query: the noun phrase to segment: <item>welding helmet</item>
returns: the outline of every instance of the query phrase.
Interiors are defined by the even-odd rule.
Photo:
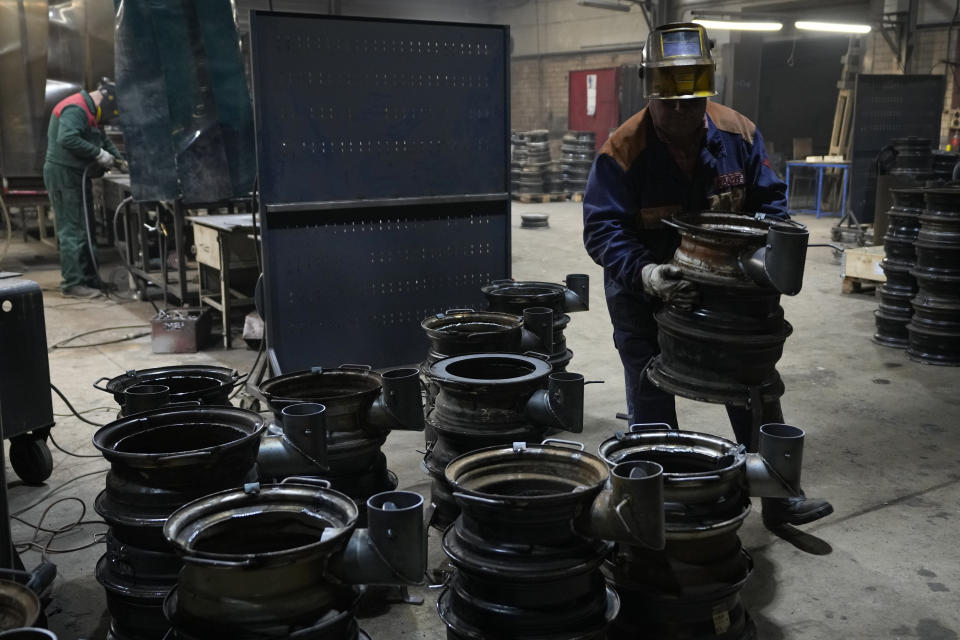
[[[644,97],[651,99],[675,99],[711,97],[717,95],[715,88],[715,63],[711,54],[711,43],[703,26],[693,23],[672,23],[657,27],[649,33],[643,52],[640,72],[644,85]]]
[[[116,84],[108,78],[104,77],[100,81],[97,88],[102,97],[100,103],[97,108],[97,121],[103,124],[107,124],[117,116],[119,115],[118,105],[116,97]]]

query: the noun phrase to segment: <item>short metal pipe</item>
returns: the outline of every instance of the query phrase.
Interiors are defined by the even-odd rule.
[[[537,390],[530,398],[526,406],[526,413],[529,420],[539,426],[559,429],[578,434],[583,431],[584,379],[582,374],[567,372],[557,372],[549,374],[547,390]]]
[[[122,392],[124,401],[122,407],[124,415],[129,415],[160,408],[170,403],[170,386],[155,384],[138,384],[129,387]]]
[[[553,310],[547,307],[530,307],[523,310],[523,327],[525,332],[522,344],[525,350],[548,354],[552,354],[554,350],[554,315]]]
[[[809,231],[805,228],[789,224],[774,224],[767,232],[766,245],[741,258],[742,267],[746,274],[758,284],[772,287],[781,293],[788,295],[796,295],[801,290],[809,235]]]
[[[565,281],[567,289],[564,295],[564,311],[569,312],[584,311],[589,310],[589,276],[586,274],[567,274]]]
[[[263,435],[259,448],[257,458],[258,477],[263,481],[282,479],[289,476],[325,474],[329,468],[317,459],[312,460],[292,445],[282,432],[271,427],[271,431]]]
[[[325,414],[326,407],[318,403],[296,403],[283,408],[281,412],[281,420],[283,432],[287,439],[297,448],[322,464],[326,462],[327,452],[327,434]]]
[[[621,463],[613,467],[605,489],[594,500],[589,513],[589,521],[583,524],[584,534],[604,539],[659,550],[665,547],[665,520],[663,486],[663,467],[658,463],[640,460]]]
[[[381,585],[423,584],[427,560],[427,540],[424,532],[423,509],[423,499],[419,494],[403,491],[392,491],[376,494],[367,500],[368,527],[355,530],[342,554],[332,558],[331,571],[342,580],[350,584]]]
[[[422,395],[418,368],[400,368],[386,371],[382,375],[382,393],[374,402],[367,416],[367,424],[392,430],[422,431],[425,427]]]
[[[797,427],[784,424],[773,423],[761,426],[758,454],[747,454],[747,480],[751,496],[776,497],[802,496],[801,474],[805,431]]]

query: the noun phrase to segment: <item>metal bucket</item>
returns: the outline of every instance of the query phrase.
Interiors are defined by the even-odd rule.
[[[229,396],[233,388],[244,378],[236,370],[208,365],[181,365],[129,371],[113,378],[102,377],[94,383],[94,388],[113,394],[115,401],[122,407],[125,401],[124,392],[131,386],[145,384],[169,386],[170,403],[197,402],[203,405],[230,405]]]
[[[445,476],[463,513],[443,536],[443,548],[456,570],[438,604],[439,614],[448,628],[448,638],[528,637],[533,638],[600,638],[619,609],[617,597],[606,586],[600,568],[611,544],[576,533],[573,522],[590,507],[604,487],[610,473],[601,459],[564,446],[548,444],[504,448],[494,447],[455,459],[446,469]]]
[[[758,283],[745,266],[747,259],[765,246],[771,229],[786,223],[758,219],[741,214],[703,213],[674,219],[665,223],[679,230],[681,240],[672,262],[682,270],[685,278],[695,283],[699,292],[699,304],[689,312],[667,304],[654,314],[659,328],[660,354],[652,360],[648,370],[649,380],[669,393],[701,401],[746,407],[757,394],[763,402],[775,400],[783,394],[784,387],[775,366],[781,356],[784,343],[793,330],[784,318],[778,290]],[[797,277],[787,274],[786,281],[795,282]],[[802,263],[789,268],[802,270]]]
[[[663,467],[666,545],[663,550],[652,550],[630,545],[619,544],[605,566],[605,572],[624,604],[608,635],[611,640],[632,640],[639,637],[661,640],[678,638],[743,639],[753,637],[754,629],[741,603],[739,593],[752,570],[752,560],[741,545],[737,532],[749,513],[751,505],[746,486],[746,453],[742,447],[723,438],[695,432],[657,429],[652,425],[639,425],[647,428],[615,436],[604,441],[599,448],[600,455],[609,465],[638,460],[656,462]]]
[[[97,563],[96,576],[106,592],[114,633],[118,638],[161,639],[168,628],[162,610],[163,599],[176,582],[180,561],[162,537],[162,527],[168,516],[183,504],[217,490],[240,485],[251,477],[265,423],[257,413],[230,407],[190,407],[186,408],[165,408],[132,415],[104,426],[94,434],[93,443],[111,464],[104,491],[95,500],[95,509],[109,525],[106,552]]]
[[[506,445],[519,441],[541,441],[549,428],[556,427],[579,431],[582,427],[582,405],[552,412],[570,425],[547,423],[540,412],[534,410],[550,385],[564,384],[562,377],[579,377],[581,403],[582,399],[582,376],[566,372],[552,373],[550,364],[539,358],[515,354],[473,354],[440,360],[431,367],[429,375],[439,388],[435,403],[427,418],[427,422],[437,436],[424,457],[424,466],[433,479],[431,497],[433,508],[432,524],[442,529],[452,522],[459,510],[450,493],[444,473],[449,462],[458,456],[490,446]]]

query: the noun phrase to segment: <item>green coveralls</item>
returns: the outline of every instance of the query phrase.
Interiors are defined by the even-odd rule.
[[[102,175],[102,169],[95,163],[101,147],[119,159],[121,155],[102,129],[90,125],[86,114],[79,105],[67,105],[58,116],[51,114],[48,130],[48,143],[43,173],[44,182],[55,214],[62,275],[61,290],[80,285],[96,288],[100,286],[99,276],[95,271],[88,247],[82,200],[82,179],[84,168],[93,163],[87,175]],[[80,92],[92,114],[96,114],[96,106],[86,90]],[[87,187],[88,210],[93,210],[89,183]]]

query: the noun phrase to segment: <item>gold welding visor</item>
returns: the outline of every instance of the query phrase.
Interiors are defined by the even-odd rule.
[[[710,65],[683,65],[655,67],[644,69],[643,77],[644,83],[644,96],[649,99],[676,99],[709,97],[716,96],[714,66]]]

